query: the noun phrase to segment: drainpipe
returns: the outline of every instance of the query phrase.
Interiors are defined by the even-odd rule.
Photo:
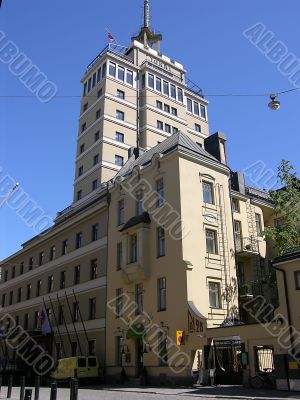
[[[292,321],[290,307],[290,303],[288,293],[288,288],[287,283],[286,272],[285,270],[280,268],[273,265],[272,266],[274,269],[283,273],[284,287],[286,305],[287,309],[287,313],[289,328],[290,337],[290,341],[292,353],[293,355],[295,352],[295,347],[293,333]],[[290,377],[288,365],[287,364],[287,369],[288,387],[289,392],[290,390]]]

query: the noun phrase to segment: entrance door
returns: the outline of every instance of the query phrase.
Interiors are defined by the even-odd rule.
[[[241,385],[243,381],[242,358],[243,346],[241,342],[232,340],[227,340],[223,341],[218,341],[214,342],[215,363],[216,371],[216,384],[224,384]]]
[[[143,349],[144,351],[143,344],[143,338],[137,338],[136,341],[136,366],[137,370],[136,371],[137,377],[140,377],[142,373],[143,369]]]

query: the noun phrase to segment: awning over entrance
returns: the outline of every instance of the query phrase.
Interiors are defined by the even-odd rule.
[[[144,325],[140,324],[135,324],[131,326],[130,326],[127,332],[127,339],[133,339],[142,338],[145,332]]]

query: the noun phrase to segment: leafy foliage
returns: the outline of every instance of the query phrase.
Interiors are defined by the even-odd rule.
[[[292,249],[300,246],[300,180],[298,179],[294,168],[289,161],[283,160],[281,164],[278,168],[278,179],[281,185],[281,189],[275,190],[270,192],[270,196],[274,204],[274,216],[279,218],[280,223],[273,227],[267,227],[264,232],[264,236],[273,240],[280,256]]]

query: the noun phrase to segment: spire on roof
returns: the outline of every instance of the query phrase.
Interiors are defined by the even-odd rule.
[[[136,40],[144,44],[145,47],[149,47],[152,48],[154,44],[156,45],[156,49],[159,54],[160,54],[160,43],[162,39],[162,35],[161,34],[157,34],[153,31],[152,30],[150,26],[150,0],[144,0],[144,24],[143,28],[142,26],[138,35],[132,38],[132,40]]]

